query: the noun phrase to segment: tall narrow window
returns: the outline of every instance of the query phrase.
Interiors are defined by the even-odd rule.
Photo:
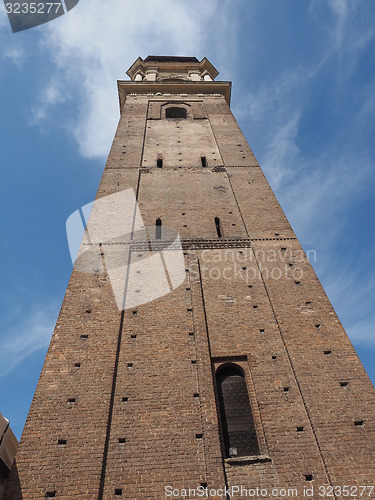
[[[221,425],[226,456],[247,456],[259,454],[259,447],[246,384],[245,379],[239,367],[235,365],[230,365],[218,370],[216,377]]]
[[[163,166],[163,159],[161,155],[158,155],[157,160],[157,166],[158,168],[162,168]]]
[[[207,160],[205,156],[201,156],[201,161],[202,167],[207,167]]]
[[[220,219],[219,217],[215,217],[215,224],[218,238],[222,238],[222,233]]]
[[[185,108],[179,107],[168,107],[170,108],[166,108],[166,118],[175,118],[186,119],[187,117],[187,111]]]
[[[159,218],[157,219],[156,220],[156,229],[155,238],[157,239],[161,239],[162,233],[162,222],[160,218]]]

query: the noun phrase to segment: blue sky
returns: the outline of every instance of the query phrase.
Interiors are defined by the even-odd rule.
[[[218,79],[233,81],[232,110],[305,250],[316,250],[317,258],[314,267],[373,382],[375,378],[375,308],[374,224],[375,158],[374,123],[375,101],[375,5],[373,0],[350,1],[344,0],[204,0],[145,0],[136,2],[120,0],[82,0],[70,13],[45,25],[12,35],[2,4],[0,10],[1,211],[3,271],[1,275],[0,324],[0,411],[10,419],[15,435],[20,436],[72,269],[65,233],[65,220],[71,213],[94,198],[118,119],[117,79],[126,79],[126,71],[137,57],[154,54],[208,57],[220,72]]]

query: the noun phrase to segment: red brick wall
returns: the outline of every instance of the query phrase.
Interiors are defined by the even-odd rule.
[[[318,280],[224,99],[218,96],[169,96],[167,101],[200,102],[199,117],[175,122],[148,115],[149,101],[166,103],[166,96],[128,96],[98,192],[99,198],[131,187],[136,192],[145,226],[154,225],[157,217],[180,233],[185,249],[186,281],[171,293],[139,307],[119,313],[107,275],[73,272],[24,430],[17,459],[5,496],[7,500],[44,499],[46,492],[56,491],[57,499],[116,499],[115,489],[121,489],[123,499],[165,498],[164,489],[168,484],[176,488],[243,486],[247,488],[298,488],[301,496],[304,488],[314,486],[317,499],[319,485],[369,485],[375,478],[374,434],[375,391]],[[215,367],[228,360],[238,363],[244,370],[262,455],[243,461],[223,460],[219,431],[214,378]],[[217,237],[214,217],[220,217],[224,238]],[[156,156],[163,155],[164,168],[156,168]],[[207,155],[208,167],[202,167],[201,154]],[[365,424],[356,426],[353,421],[363,420]],[[312,473],[313,481],[305,480]]]

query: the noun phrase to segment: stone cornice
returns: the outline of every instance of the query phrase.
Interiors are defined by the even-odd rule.
[[[158,98],[163,97],[164,94],[215,94],[219,94],[224,96],[228,105],[230,105],[231,91],[231,82],[225,81],[208,81],[174,82],[144,81],[140,82],[128,81],[123,81],[119,80],[118,85],[120,111],[121,113],[123,108],[128,94],[154,94]]]

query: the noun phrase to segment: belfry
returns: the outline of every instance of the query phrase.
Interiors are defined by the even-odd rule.
[[[230,109],[231,82],[214,80],[219,73],[206,58],[151,56],[137,59],[127,73],[131,80],[119,81],[120,120],[45,361],[4,496],[6,500],[58,499],[103,500],[121,497],[131,500],[158,498],[282,498],[289,496],[301,498],[375,498],[375,391],[355,351]]]

